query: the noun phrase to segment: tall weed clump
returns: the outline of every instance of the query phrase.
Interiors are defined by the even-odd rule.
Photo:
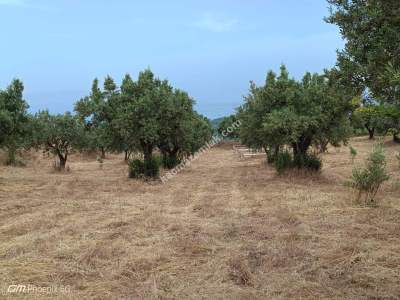
[[[163,167],[168,169],[172,169],[177,166],[181,162],[179,158],[178,157],[170,156],[163,156],[162,159],[162,163]]]
[[[371,205],[376,203],[376,196],[381,186],[385,181],[389,180],[389,176],[386,171],[386,160],[385,155],[383,149],[381,145],[376,145],[367,160],[366,164],[364,168],[354,168],[353,171],[351,183],[351,186],[358,191],[357,201],[358,203],[363,197],[366,205]]]
[[[279,153],[275,155],[274,160],[273,159],[274,166],[278,173],[281,174],[285,171],[293,167],[293,159],[291,154],[287,151],[282,151],[284,152],[279,152]]]
[[[305,169],[310,171],[317,172],[321,170],[322,166],[322,162],[320,158],[316,155],[311,153],[304,153],[306,154],[301,154],[294,157],[293,163],[296,168],[301,169]]]
[[[274,163],[275,168],[280,175],[287,170],[297,168],[297,169],[306,170],[314,172],[320,171],[322,167],[322,161],[317,155],[309,153],[301,154],[294,156],[288,151],[287,150],[279,152],[275,157],[273,164]]]
[[[160,167],[162,163],[161,159],[158,157],[152,157],[151,159],[145,160],[136,159],[128,161],[129,177],[132,178],[155,178],[159,177],[160,171]]]
[[[358,154],[356,149],[351,146],[350,147],[350,155],[352,163],[353,165],[354,163],[354,161],[357,155]]]

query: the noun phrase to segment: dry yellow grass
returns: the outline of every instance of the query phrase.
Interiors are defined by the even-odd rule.
[[[321,176],[302,176],[294,174],[280,177],[259,158],[240,161],[229,145],[216,147],[203,155],[187,169],[166,184],[147,184],[127,178],[127,171],[121,156],[109,156],[101,170],[95,160],[74,156],[70,158],[71,173],[58,174],[51,171],[51,159],[43,159],[38,153],[25,168],[0,167],[0,298],[9,299],[289,299],[400,299],[400,170],[394,154],[397,147],[388,141],[385,146],[391,180],[382,187],[377,208],[361,207],[353,203],[351,190],[344,184],[351,174],[352,166],[348,148],[334,149],[323,155],[324,166]],[[9,284],[29,284],[41,287],[70,287],[70,292],[6,294]],[[350,143],[360,152],[354,164],[361,164],[372,148],[372,143],[364,138],[355,138]]]

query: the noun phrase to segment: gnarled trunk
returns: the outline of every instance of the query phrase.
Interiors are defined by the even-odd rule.
[[[16,160],[16,147],[12,146],[11,145],[8,149],[7,158],[7,165],[16,165],[17,161]]]
[[[64,170],[65,169],[68,155],[68,153],[67,153],[64,155],[62,155],[62,153],[58,151],[57,155],[58,155],[59,160],[59,164],[60,170]]]
[[[369,128],[367,125],[366,128],[369,134],[369,138],[370,140],[374,139],[375,129],[376,128]]]
[[[322,141],[320,144],[320,153],[326,153],[328,149],[328,147],[329,141]]]
[[[169,169],[170,169],[174,168],[178,163],[179,165],[180,160],[178,156],[179,156],[179,148],[175,147],[171,150],[172,149],[165,149],[162,151],[163,161],[163,166]]]
[[[394,133],[393,136],[393,141],[396,143],[400,143],[400,140],[399,133]]]
[[[152,145],[147,144],[143,144],[143,148],[144,160],[147,161],[152,159],[153,147]]]
[[[101,153],[101,158],[104,159],[106,158],[106,154],[105,149],[104,147],[100,147]]]
[[[124,151],[125,156],[124,154],[124,160],[127,161],[130,159],[131,151],[127,150]]]
[[[294,157],[299,156],[305,155],[307,152],[310,146],[312,141],[311,138],[307,137],[300,137],[298,141],[297,142],[292,144],[293,151]]]

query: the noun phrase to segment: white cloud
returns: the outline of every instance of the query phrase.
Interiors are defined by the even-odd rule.
[[[219,17],[209,13],[205,13],[202,17],[195,25],[200,28],[211,31],[219,33],[232,31],[234,29],[238,22],[236,19],[229,18],[223,17]]]

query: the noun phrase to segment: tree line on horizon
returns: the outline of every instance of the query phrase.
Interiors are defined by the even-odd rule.
[[[358,1],[352,0],[328,0],[330,7],[330,14],[324,21],[339,26],[342,35],[346,42],[344,49],[339,51],[336,66],[319,74],[306,73],[301,81],[291,78],[286,67],[282,64],[279,75],[268,71],[264,85],[258,86],[251,82],[249,95],[245,97],[244,104],[239,107],[236,114],[225,118],[220,123],[220,131],[229,120],[240,119],[242,126],[231,134],[230,138],[238,139],[244,144],[252,148],[264,149],[267,154],[268,162],[274,164],[279,171],[294,167],[319,170],[322,165],[317,153],[326,152],[328,143],[336,147],[347,143],[351,136],[367,133],[371,140],[377,133],[385,136],[391,134],[395,143],[400,143],[400,25],[399,21],[400,9],[400,2],[393,0]]]
[[[7,163],[13,165],[17,163],[16,155],[19,149],[35,147],[58,157],[58,168],[65,169],[69,153],[73,151],[97,151],[100,155],[100,159],[104,159],[107,152],[125,153],[125,161],[130,160],[132,153],[140,153],[143,158],[130,162],[130,173],[138,177],[146,175],[156,176],[161,165],[167,168],[174,168],[183,158],[192,154],[211,139],[212,133],[211,123],[207,118],[197,113],[193,107],[194,101],[186,92],[172,87],[168,81],[156,78],[150,69],[139,72],[137,81],[133,80],[128,73],[123,79],[119,88],[111,77],[107,76],[101,89],[98,79],[94,79],[90,94],[75,103],[74,113],[52,114],[45,110],[32,115],[27,112],[28,104],[23,98],[23,83],[19,80],[14,80],[4,91],[0,91],[0,145],[8,154]],[[156,150],[159,155],[154,155]]]
[[[344,49],[339,51],[336,66],[319,74],[306,73],[300,81],[291,77],[286,67],[282,65],[279,74],[269,71],[263,85],[257,86],[251,82],[249,94],[235,114],[222,120],[217,131],[222,132],[238,119],[241,124],[240,128],[229,133],[229,139],[239,139],[251,148],[264,148],[269,163],[273,163],[279,171],[289,168],[319,170],[322,165],[317,152],[325,152],[329,144],[336,146],[347,143],[351,136],[366,131],[371,139],[377,134],[391,134],[394,142],[400,142],[400,24],[398,20],[400,13],[400,2],[393,0],[357,1],[353,0],[327,0],[331,7],[327,22],[339,26],[342,35],[346,42]],[[106,152],[124,152],[126,161],[130,160],[130,173],[134,177],[143,176],[157,177],[160,164],[170,169],[198,149],[212,137],[212,127],[210,121],[193,110],[194,102],[187,93],[172,87],[167,81],[156,78],[149,69],[140,73],[136,82],[127,74],[119,88],[110,76],[105,79],[102,90],[97,79],[93,81],[91,93],[75,103],[75,114],[50,115],[46,110],[30,116],[27,112],[28,105],[23,99],[23,83],[15,79],[6,90],[0,92],[0,147],[7,150],[9,164],[15,164],[18,149],[34,146],[57,155],[61,169],[65,168],[68,155],[72,150],[92,150],[100,153],[100,159],[104,158]],[[129,160],[132,153],[140,153],[144,159]],[[155,151],[161,155],[154,155]]]

